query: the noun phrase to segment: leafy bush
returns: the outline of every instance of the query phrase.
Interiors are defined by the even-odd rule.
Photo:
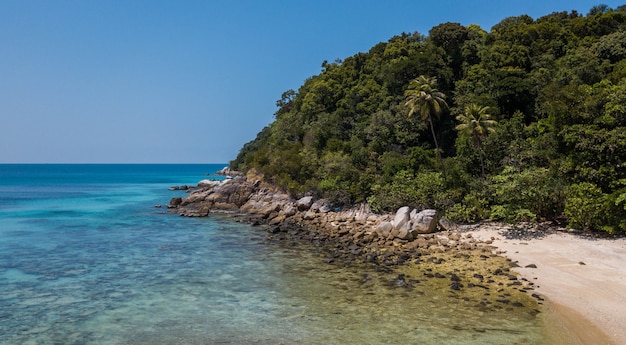
[[[573,228],[590,229],[600,230],[602,225],[606,223],[606,213],[608,206],[607,199],[598,186],[592,183],[586,182],[570,185],[566,192],[565,214],[569,222],[569,226]]]
[[[322,196],[330,200],[333,204],[340,205],[348,204],[354,201],[360,173],[352,164],[349,156],[339,152],[327,152],[319,161],[320,165],[316,173],[320,181],[316,188],[321,192]]]
[[[525,208],[519,208],[512,205],[493,205],[489,217],[492,220],[500,220],[508,222],[533,222],[537,220],[537,215],[531,211]]]
[[[372,189],[373,193],[367,200],[373,210],[377,212],[390,211],[394,211],[400,207],[407,206],[420,209],[429,208],[436,208],[448,202],[450,197],[446,192],[445,184],[441,173],[437,172],[429,172],[419,173],[415,175],[411,172],[407,170],[400,170],[394,177],[392,182],[384,185],[377,184]]]
[[[488,201],[484,198],[473,194],[467,194],[460,203],[456,203],[446,211],[446,216],[453,221],[464,223],[474,223],[489,217]]]
[[[548,169],[535,167],[520,171],[508,166],[500,175],[492,177],[490,182],[493,189],[493,203],[490,218],[495,220],[514,221],[531,221],[539,218],[552,218],[561,213],[563,208],[563,183],[562,179],[550,173]]]

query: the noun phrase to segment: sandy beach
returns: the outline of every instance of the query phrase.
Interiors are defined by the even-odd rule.
[[[493,239],[493,244],[503,255],[520,265],[513,270],[536,285],[535,293],[548,299],[547,305],[567,329],[579,339],[581,344],[626,344],[626,238],[616,239],[594,239],[559,231],[543,236],[536,233],[525,236],[508,227],[489,224],[464,228],[477,239],[486,240]]]

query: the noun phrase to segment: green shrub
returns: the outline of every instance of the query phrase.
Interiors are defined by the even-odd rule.
[[[563,183],[562,179],[554,175],[546,168],[531,168],[520,171],[508,166],[498,175],[493,177],[490,182],[493,192],[493,205],[490,218],[496,220],[513,221],[533,221],[539,218],[552,218],[561,213],[563,209]]]
[[[534,222],[537,220],[538,216],[530,210],[524,208],[520,208],[514,207],[510,205],[493,205],[489,217],[492,220],[496,220],[513,223],[518,222]]]
[[[456,203],[446,211],[446,216],[453,221],[465,223],[474,223],[489,217],[488,203],[486,199],[472,194],[467,194],[460,203]]]
[[[446,192],[444,180],[441,173],[437,172],[425,172],[414,175],[410,171],[402,170],[395,174],[391,183],[374,185],[372,189],[372,194],[367,200],[373,210],[377,212],[394,211],[400,207],[405,206],[422,209],[427,208],[436,208],[443,209],[446,204],[450,202],[450,193]]]
[[[506,221],[513,221],[513,211],[508,207],[501,205],[495,205],[491,207],[489,218],[489,219],[499,221],[497,220]]]
[[[579,228],[587,230],[592,229],[599,230],[606,223],[607,199],[599,187],[592,183],[586,182],[575,184],[568,187],[566,193],[566,200],[564,212],[571,228]]]

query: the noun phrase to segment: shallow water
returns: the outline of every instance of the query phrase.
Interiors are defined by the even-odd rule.
[[[364,267],[344,267],[326,263],[316,250],[307,245],[269,244],[262,229],[235,222],[225,217],[182,218],[155,207],[185,193],[167,191],[169,185],[191,184],[205,178],[204,173],[218,170],[220,166],[0,166],[0,344],[552,344],[555,340],[547,335],[545,319],[525,309],[507,309],[485,312],[443,290],[418,285],[412,290],[391,286],[389,276]]]

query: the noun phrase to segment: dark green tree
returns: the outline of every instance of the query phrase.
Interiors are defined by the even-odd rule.
[[[454,22],[433,26],[428,35],[402,33],[363,52],[332,62],[324,62],[318,75],[310,76],[299,88],[283,93],[278,101],[274,121],[259,133],[256,139],[244,145],[231,166],[244,171],[254,169],[278,186],[295,195],[311,193],[345,205],[368,200],[375,209],[387,212],[404,205],[437,207],[459,220],[476,221],[490,217],[507,221],[534,220],[564,220],[572,226],[607,231],[626,231],[626,13],[626,6],[621,6],[616,10],[601,5],[594,8],[586,15],[573,11],[556,12],[537,19],[524,15],[504,19],[488,32],[475,25],[463,26]],[[451,116],[443,116],[449,103]]]
[[[462,50],[464,42],[469,39],[469,30],[465,27],[458,23],[449,23],[451,22],[434,26],[429,32],[429,39],[438,47],[443,48],[447,56],[455,77],[460,79],[462,76],[462,71],[463,57]]]
[[[420,116],[421,120],[427,122],[430,127],[439,161],[445,179],[445,170],[434,128],[433,121],[433,116],[439,118],[441,114],[448,106],[445,100],[446,95],[441,92],[437,89],[437,79],[434,77],[429,77],[422,75],[409,83],[409,88],[405,92],[406,99],[405,104],[409,107],[409,111],[408,115],[411,116],[417,112]]]
[[[498,123],[494,120],[490,120],[491,116],[488,112],[490,107],[486,106],[483,106],[473,103],[465,106],[465,112],[457,116],[456,118],[459,123],[455,128],[458,130],[461,136],[470,140],[474,148],[478,151],[480,159],[482,176],[484,179],[485,175],[485,171],[482,147],[482,142],[490,133],[495,131],[494,126]]]

